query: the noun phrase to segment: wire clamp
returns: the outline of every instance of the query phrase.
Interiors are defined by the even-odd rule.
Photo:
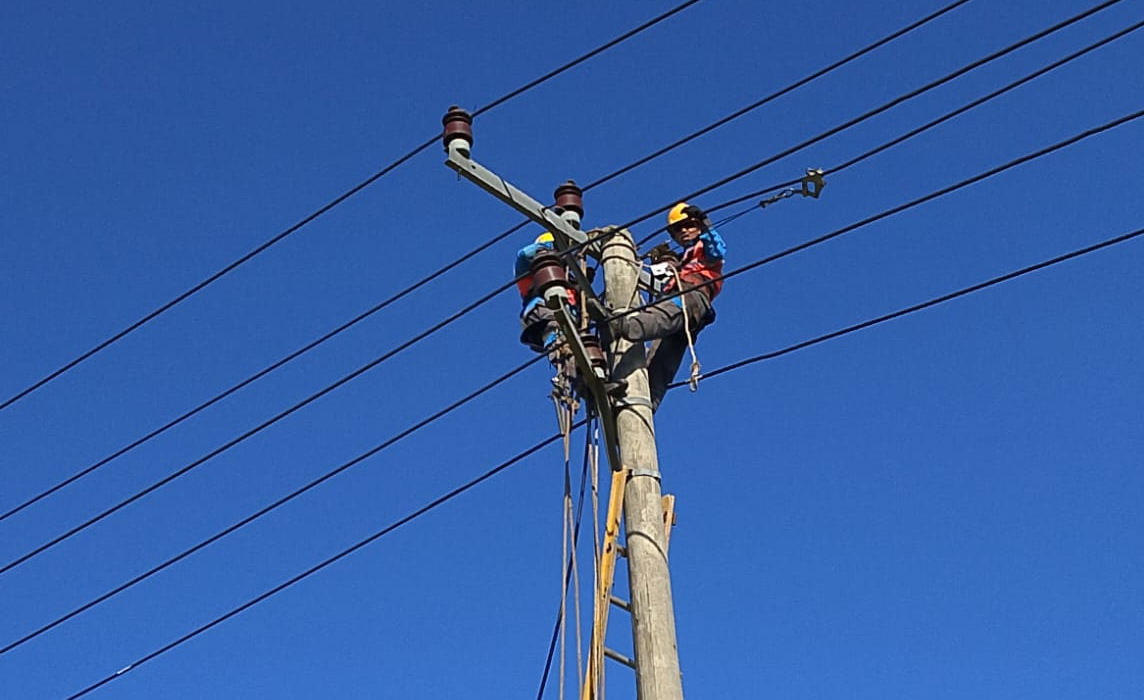
[[[800,194],[806,198],[807,196],[818,199],[822,190],[826,185],[824,178],[825,171],[820,168],[808,168],[801,182],[802,188]]]

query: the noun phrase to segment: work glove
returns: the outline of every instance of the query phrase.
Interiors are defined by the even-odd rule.
[[[666,263],[677,268],[681,262],[679,255],[674,251],[668,243],[661,243],[649,251],[647,256],[653,265]]]

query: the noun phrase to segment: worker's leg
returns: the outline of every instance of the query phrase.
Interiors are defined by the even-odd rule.
[[[520,338],[521,342],[536,352],[544,352],[547,346],[553,342],[559,329],[551,309],[547,308],[538,298],[521,315],[522,332]]]
[[[650,398],[653,412],[657,410],[666,392],[669,385],[673,382],[688,346],[686,337],[683,331],[660,339],[653,341],[649,350],[647,366]]]
[[[711,311],[710,302],[701,290],[691,290],[684,295],[682,304],[679,298],[668,299],[635,313],[622,317],[618,322],[620,335],[631,342],[636,342],[660,339],[685,330],[684,305],[692,332],[696,334]]]
[[[679,331],[656,339],[650,346],[647,361],[649,388],[650,397],[654,412],[658,407],[669,386],[674,380],[688,347],[688,339],[683,323],[683,314],[681,308],[678,317]],[[709,302],[703,292],[693,291],[686,294],[688,325],[693,343],[701,330],[714,319],[714,315]]]

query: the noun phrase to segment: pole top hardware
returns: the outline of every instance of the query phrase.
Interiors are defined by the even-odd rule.
[[[533,278],[533,284],[537,293],[549,308],[557,308],[561,302],[557,301],[557,297],[563,300],[568,300],[568,290],[571,286],[567,278],[563,259],[557,253],[550,251],[542,251],[535,256],[530,267],[530,273]]]
[[[555,206],[563,210],[572,211],[582,217],[584,213],[582,194],[582,189],[572,180],[570,179],[555,189],[554,194]]]
[[[801,182],[802,186],[801,193],[804,197],[809,196],[813,198],[819,198],[821,191],[825,186],[824,170],[820,168],[808,168]]]
[[[804,197],[818,198],[826,184],[824,179],[825,171],[820,168],[808,168],[804,177],[800,179],[801,189],[789,187],[759,202],[759,207],[763,208],[798,194]]]
[[[443,144],[445,151],[449,152],[452,147],[453,142],[459,140],[464,142],[463,152],[466,156],[473,143],[472,122],[472,117],[467,111],[456,105],[451,105],[442,121],[444,127],[443,134]]]

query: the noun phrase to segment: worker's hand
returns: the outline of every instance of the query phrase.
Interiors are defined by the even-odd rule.
[[[667,264],[678,268],[681,261],[677,253],[671,247],[668,243],[661,243],[649,251],[648,256],[652,264]]]

